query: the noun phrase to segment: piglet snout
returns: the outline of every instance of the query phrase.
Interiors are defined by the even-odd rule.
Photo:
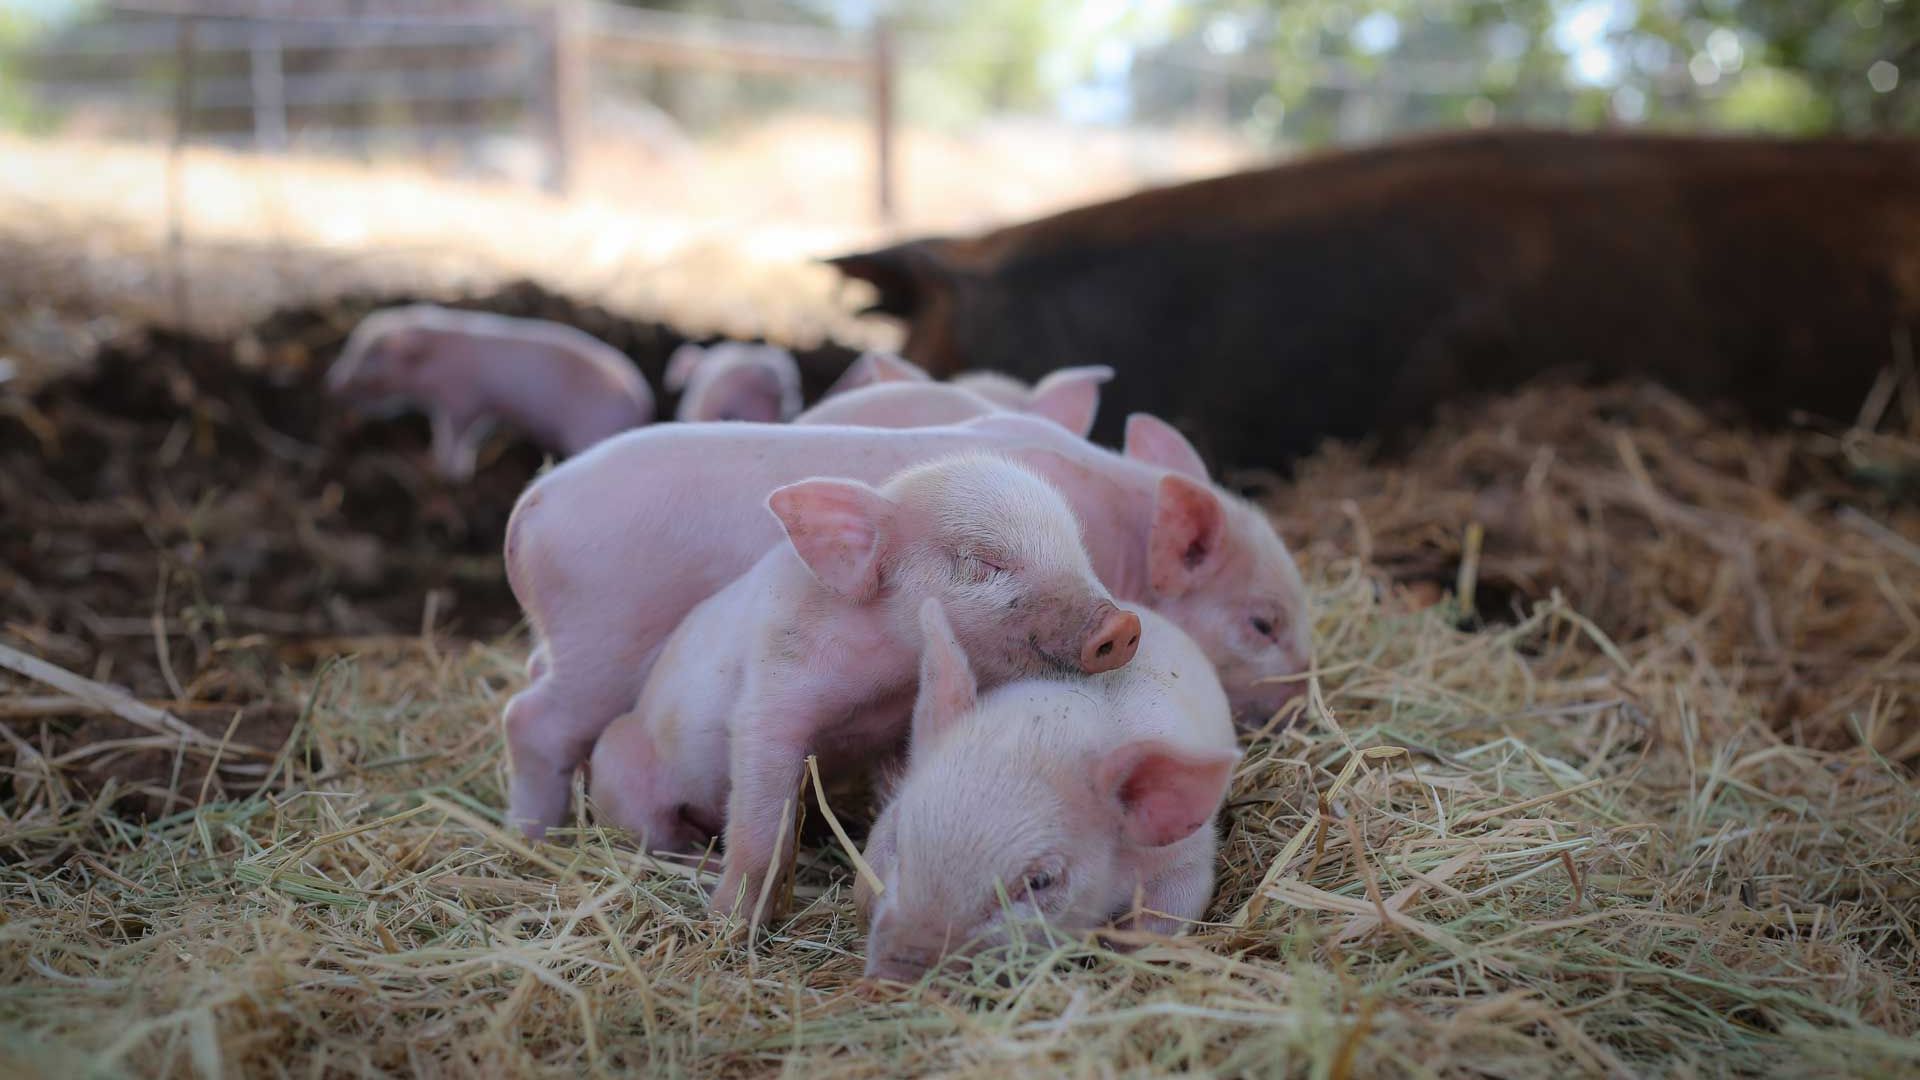
[[[1139,618],[1133,614],[1108,603],[1094,618],[1092,631],[1081,649],[1080,662],[1084,672],[1094,674],[1117,669],[1127,664],[1134,656],[1138,646],[1141,629]]]

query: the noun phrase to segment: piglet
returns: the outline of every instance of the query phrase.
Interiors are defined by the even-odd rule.
[[[360,413],[381,413],[412,407],[428,413],[432,426],[432,458],[440,474],[456,482],[472,477],[480,445],[496,421],[505,420],[551,451],[571,456],[616,433],[651,422],[655,405],[648,386],[624,354],[577,328],[551,322],[418,304],[374,311],[358,324],[325,378],[329,393]]]
[[[1048,419],[1083,438],[1092,428],[1097,411],[1100,386],[1112,378],[1112,369],[1098,365],[1061,369],[1051,373],[1029,391],[1025,386],[1014,403],[1006,406],[960,384],[913,380],[885,380],[827,398],[796,417],[794,423],[897,428],[926,427],[957,423],[998,412],[1022,412]]]
[[[922,605],[922,680],[912,719],[908,763],[870,834],[866,856],[884,886],[877,897],[861,881],[854,899],[869,921],[867,975],[909,983],[942,960],[1039,934],[1041,923],[1069,935],[1113,924],[1165,934],[1203,915],[1212,894],[1216,840],[1214,824],[1238,756],[1228,700],[1204,653],[1176,625],[1142,608],[1142,645],[1128,666],[1082,680],[1026,679],[980,693],[967,653],[935,599]]]
[[[682,394],[675,416],[679,421],[735,421],[786,422],[800,412],[803,404],[800,373],[792,353],[776,346],[733,342],[722,342],[704,347],[691,343],[682,345],[670,358],[663,380],[666,390]]]
[[[754,912],[807,755],[818,754],[826,771],[857,768],[898,751],[915,698],[921,602],[937,597],[984,680],[994,683],[1043,671],[1076,676],[1124,667],[1139,645],[1139,619],[1118,607],[1093,572],[1072,511],[1052,485],[1006,459],[966,453],[910,468],[876,489],[852,480],[812,479],[780,487],[766,500],[787,538],[739,579],[694,609],[669,638],[632,712],[619,719],[599,739],[590,762],[590,796],[598,814],[662,849],[694,850],[717,829],[724,828],[724,873],[711,902],[720,911]]]

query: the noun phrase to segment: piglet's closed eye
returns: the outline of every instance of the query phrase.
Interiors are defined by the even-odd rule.
[[[1095,781],[1098,789],[1114,800],[1121,815],[1123,832],[1131,842],[1147,847],[1161,847],[1181,840],[1201,827],[1218,810],[1239,754],[1231,751],[1198,751],[1180,748],[1157,740],[1144,740],[1124,745],[1106,755],[1096,768]]]

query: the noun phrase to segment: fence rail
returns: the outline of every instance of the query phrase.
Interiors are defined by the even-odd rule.
[[[20,57],[29,90],[53,107],[102,102],[171,116],[176,140],[247,144],[268,152],[285,148],[294,112],[309,112],[303,131],[347,136],[378,128],[431,137],[512,127],[532,132],[544,146],[544,186],[562,192],[569,185],[589,70],[694,70],[837,80],[866,88],[875,142],[875,202],[882,219],[892,215],[891,157],[895,58],[884,21],[862,36],[813,25],[772,23],[626,8],[592,0],[563,0],[547,10],[331,16],[235,2],[130,0],[104,6],[123,17],[75,30]],[[460,114],[475,108],[506,111],[496,121]],[[233,114],[252,114],[249,128],[233,130]],[[401,125],[390,114],[395,106],[408,115]]]

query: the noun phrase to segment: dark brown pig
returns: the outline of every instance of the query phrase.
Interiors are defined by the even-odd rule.
[[[1799,411],[1850,418],[1881,368],[1905,350],[1920,319],[1920,139],[1784,139],[1499,132],[1420,138],[1147,192],[966,239],[927,239],[831,260],[846,274],[877,286],[875,310],[907,320],[905,355],[939,378],[980,367],[1032,378],[1061,365],[1106,364],[1116,369],[1094,437],[1112,444],[1126,415],[1148,409],[1176,422],[1219,464],[1280,465],[1327,437],[1393,436],[1445,398],[1508,387],[1551,371],[1595,380],[1649,376],[1694,399],[1735,401],[1765,422]]]

